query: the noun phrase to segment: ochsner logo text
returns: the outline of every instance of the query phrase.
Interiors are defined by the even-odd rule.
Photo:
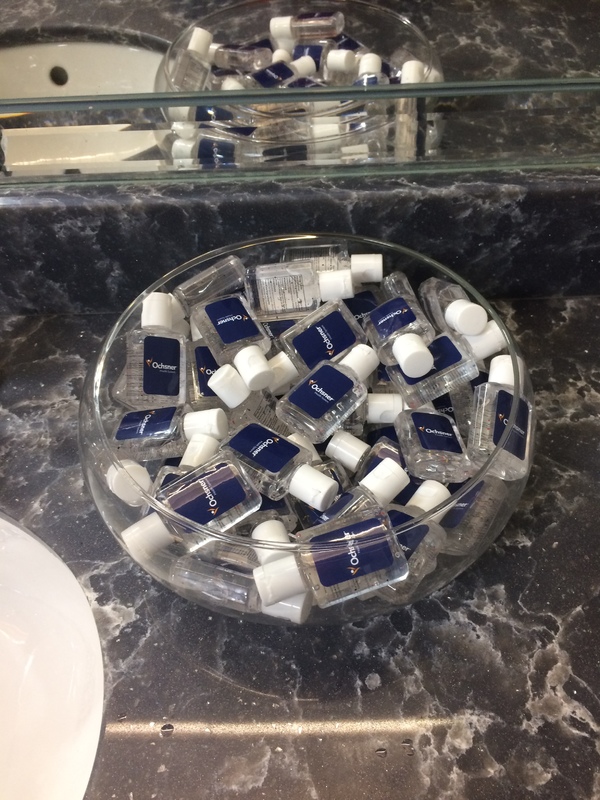
[[[214,495],[210,487],[204,478],[199,478],[198,481],[207,499],[210,513],[214,515],[217,513],[217,500]]]
[[[321,337],[329,355],[333,355],[335,351],[333,343],[330,336],[327,331],[323,326],[317,326],[317,330]]]
[[[350,565],[348,568],[354,578],[360,569],[360,560],[358,557],[358,552],[354,543],[354,536],[351,531],[344,530],[344,537],[346,541],[348,552],[350,559]]]
[[[513,427],[514,431],[521,436],[525,436],[525,431],[514,422]],[[508,425],[508,417],[502,414],[498,415],[500,421],[506,426]]]
[[[236,315],[228,315],[217,320],[217,325],[226,324],[230,322],[240,321],[244,321],[249,318],[245,315],[238,314]]]
[[[254,447],[254,448],[251,452],[252,457],[256,457],[262,450],[268,447],[273,444],[277,443],[280,440],[277,438],[267,438]]]
[[[428,434],[438,435],[450,438],[454,436],[453,432],[442,431],[434,428],[430,428],[423,426],[419,426],[419,430]]]
[[[139,434],[141,435],[143,434],[148,423],[152,418],[152,416],[154,412],[150,412],[145,415],[141,421],[139,428]]]
[[[379,320],[378,323],[380,325],[390,320],[397,316],[405,314],[409,309],[405,307],[402,307],[391,312],[386,315]]]
[[[176,371],[178,369],[178,365],[163,364],[162,362],[155,362],[152,358],[148,358],[145,362],[148,367],[155,369],[172,371]]]
[[[318,395],[329,402],[333,402],[334,398],[329,394],[313,380],[311,379],[309,383],[310,388]]]

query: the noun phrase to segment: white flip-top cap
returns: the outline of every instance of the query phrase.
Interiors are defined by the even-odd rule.
[[[269,606],[263,604],[261,608],[262,613],[272,617],[285,619],[298,624],[303,624],[309,616],[313,603],[313,595],[309,592],[304,592]]]
[[[367,422],[370,424],[386,424],[393,423],[399,413],[407,408],[401,395],[393,393],[369,393],[367,397]]]
[[[232,76],[227,76],[223,81],[220,88],[226,91],[236,91],[243,90],[247,87],[239,80]]]
[[[273,373],[263,352],[258,345],[251,345],[244,348],[237,353],[233,360],[234,365],[244,382],[251,391],[255,391],[267,388],[273,380]]]
[[[359,482],[359,485],[369,490],[375,497],[378,503],[384,508],[389,505],[395,496],[407,486],[411,479],[399,463],[390,458],[385,458]]]
[[[514,387],[515,379],[511,356],[509,355],[499,355],[491,359],[489,367],[489,382]]]
[[[365,53],[360,59],[358,69],[358,75],[369,74],[379,74],[382,70],[382,61],[381,57],[374,53]]]
[[[169,294],[158,292],[152,292],[144,298],[142,302],[141,319],[141,325],[142,329],[162,328],[171,329],[173,321],[171,300]]]
[[[186,159],[192,159],[194,156],[194,151],[196,147],[196,139],[190,139],[176,138],[171,147],[171,155],[173,159],[181,160]]]
[[[466,299],[458,299],[448,305],[444,313],[445,320],[450,327],[462,334],[469,335],[476,335],[481,334],[484,330],[488,320],[487,313],[483,307]]]
[[[290,555],[283,558],[271,561],[254,569],[253,574],[257,589],[261,598],[263,605],[269,606],[307,591],[307,586],[294,555]]]
[[[214,36],[207,30],[199,27],[195,27],[192,32],[187,48],[205,59],[208,59],[210,46]]]
[[[202,434],[210,436],[216,439],[222,439],[227,435],[228,429],[228,419],[224,410],[220,408],[213,408],[202,410],[189,412],[183,415],[183,428],[186,439],[190,440],[195,434]]]
[[[251,539],[263,542],[271,542],[276,543],[287,544],[291,541],[289,535],[284,525],[280,520],[273,519],[261,523],[254,528],[251,535]],[[272,549],[265,547],[255,547],[254,549],[258,560],[261,565],[290,555],[289,550],[281,549]]]
[[[213,374],[207,382],[208,387],[230,408],[235,408],[245,401],[250,396],[251,392],[235,368],[228,364],[222,366],[217,370]]]
[[[175,538],[156,512],[152,512],[123,531],[121,536],[126,547],[134,559],[143,561],[153,557],[157,553],[174,542]]]
[[[294,36],[292,30],[292,16],[278,16],[270,19],[269,26],[270,34],[277,44],[281,40],[293,40]]]
[[[407,84],[420,83],[424,81],[425,64],[418,60],[410,60],[403,63],[401,70],[401,84]]]
[[[271,358],[267,363],[273,374],[272,382],[269,386],[269,390],[274,394],[281,388],[287,386],[290,382],[295,380],[299,375],[298,371],[289,357],[282,351]]]
[[[334,72],[350,73],[356,71],[357,63],[354,51],[342,49],[337,49],[329,52],[326,59],[326,66],[329,71]]]
[[[312,463],[321,463],[322,461],[321,457],[314,445],[307,437],[299,433],[293,433],[286,437],[290,441],[310,452],[312,459]]]
[[[222,43],[218,43],[213,41],[210,45],[208,51],[207,59],[212,65],[214,62],[215,54],[218,49],[222,47]]]
[[[299,77],[308,77],[315,74],[317,71],[317,64],[311,56],[305,55],[290,62],[290,66],[294,67]]]
[[[370,253],[372,254],[355,254],[350,256],[351,269],[354,280],[359,283],[378,283],[382,281],[383,277],[383,258],[382,254]]]
[[[367,345],[363,344],[358,344],[353,347],[346,356],[339,361],[339,364],[343,365],[349,368],[356,374],[360,381],[364,382],[379,365],[379,359],[374,349]]]
[[[287,63],[291,63],[292,59],[292,56],[290,52],[282,47],[278,47],[273,51],[272,58],[272,63],[282,62]]]
[[[351,269],[326,271],[318,274],[319,287],[321,298],[323,302],[354,297],[355,291],[354,292],[353,278]]]
[[[294,473],[290,482],[288,490],[290,494],[317,510],[322,511],[329,507],[334,501],[339,489],[337,482],[309,465],[303,463]]]
[[[327,456],[337,461],[350,471],[355,472],[363,455],[370,450],[369,445],[357,437],[346,431],[338,430],[334,434],[327,445],[325,452]]]
[[[191,437],[185,450],[181,458],[180,465],[183,469],[193,469],[207,462],[219,449],[220,443],[216,438],[202,433],[195,433]]]
[[[169,294],[171,305],[172,317],[173,323],[175,323],[185,319],[186,315],[185,309],[177,297],[173,294]]]
[[[426,374],[433,368],[434,362],[433,356],[421,336],[412,333],[408,333],[398,337],[394,342],[392,348],[392,354],[404,373],[411,378],[415,378],[420,377]]]
[[[471,349],[476,361],[482,360],[506,348],[507,344],[505,339],[498,325],[494,320],[490,320],[482,333],[476,336],[464,336]]]
[[[138,507],[146,502],[140,490],[149,492],[152,485],[152,480],[148,471],[144,466],[131,459],[124,459],[119,466],[111,465],[106,473],[106,479],[109,489],[120,499],[129,506]]]
[[[411,497],[408,504],[409,506],[419,508],[421,511],[426,512],[434,508],[449,498],[451,494],[447,487],[435,480],[425,480]]]
[[[171,131],[179,137],[186,139],[192,139],[196,137],[198,132],[198,127],[196,123],[189,121],[189,117],[184,121],[175,121],[171,123]]]

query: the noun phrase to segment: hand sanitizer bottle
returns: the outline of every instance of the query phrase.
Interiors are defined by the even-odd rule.
[[[323,12],[308,12],[299,14],[295,16],[279,16],[271,18],[269,25],[272,38],[277,42],[313,42],[325,39],[331,39],[342,32],[345,22],[343,13],[322,11]]]
[[[418,334],[426,345],[434,338],[435,332],[421,308],[407,278],[403,273],[395,272],[384,280],[383,289],[390,298],[370,313],[365,322],[364,327],[370,342],[378,354],[380,361],[386,365],[399,364],[404,367],[405,356],[400,344],[402,335],[411,334]],[[432,368],[430,364],[426,371]]]
[[[469,431],[468,450],[469,456],[477,467],[482,466],[496,448],[507,426],[515,391],[512,362],[510,355],[500,355],[491,360],[489,374],[489,382],[475,388],[473,422]],[[490,466],[490,473],[508,481],[521,479],[528,474],[532,436],[533,408],[524,397],[520,395],[516,419],[508,439]]]
[[[200,338],[188,343],[188,360],[187,403],[194,411],[219,406],[221,401],[207,383],[219,367],[210,349],[204,344],[203,339]]]
[[[252,422],[257,422],[274,431],[279,435],[286,437],[291,433],[289,426],[280,420],[276,414],[277,399],[268,389],[251,393],[246,401],[230,411],[229,417],[231,427],[236,428]]]
[[[208,564],[202,560],[191,555],[175,560],[172,565],[170,573],[170,582],[181,595],[195,601],[199,599],[210,604],[217,610],[232,611],[250,614],[260,613],[261,601],[252,575],[241,573],[235,570]]]
[[[290,62],[282,61],[275,62],[264,68],[246,75],[239,75],[239,82],[247,88],[283,88],[299,78],[312,76],[317,72],[317,66],[313,58],[307,55]]]
[[[272,382],[273,374],[268,365],[264,354],[270,349],[270,340],[243,298],[236,295],[230,295],[193,306],[191,319],[213,353],[217,362],[223,364],[232,363],[250,390],[254,391],[265,388]]]
[[[122,416],[116,428],[114,435],[115,448],[118,453],[123,453],[142,461],[178,456],[182,455],[186,445],[180,431],[181,413],[174,405],[170,407],[160,408],[129,412]]]
[[[245,266],[237,256],[228,256],[207,267],[202,268],[201,271],[186,280],[173,289],[173,294],[181,303],[188,314],[193,306],[219,296],[228,295],[243,287],[245,272]]]
[[[135,409],[149,409],[168,404],[178,406],[185,404],[186,394],[186,350],[184,338],[172,332],[172,313],[171,296],[165,293],[153,292],[145,298],[142,305],[141,328],[127,333],[127,360],[125,372],[126,384],[124,394],[126,404]]]
[[[210,66],[208,60],[210,46],[212,42],[212,34],[203,28],[195,27],[192,32],[188,45],[177,54],[171,75],[172,82],[181,91],[192,91],[203,90],[206,86],[210,73]]]
[[[311,588],[318,605],[325,608],[405,579],[408,573],[408,565],[392,533],[391,523],[386,513],[370,510],[336,519],[314,528],[311,533],[307,533],[307,547],[302,547],[297,555],[292,555],[269,562],[254,570],[255,581],[263,603],[268,604],[279,602],[290,596]]]
[[[322,442],[329,438],[367,397],[367,389],[364,382],[380,363],[374,350],[366,345],[358,344],[337,363],[322,362],[303,379],[286,395],[278,401],[276,411],[279,418],[314,442]]]
[[[435,277],[431,277],[423,282],[418,290],[422,305],[430,320],[439,332],[455,332],[468,335],[477,335],[483,332],[488,321],[487,313],[482,306],[471,301],[464,289],[460,285]]]
[[[454,503],[440,521],[448,535],[442,551],[451,555],[462,556],[477,553],[480,549],[489,545],[488,537],[494,525],[494,520],[502,510],[508,498],[508,489],[501,479],[487,474],[485,479],[478,481],[459,499]],[[450,484],[448,488],[454,494],[463,484]]]
[[[321,511],[332,503],[338,491],[336,482],[314,469],[310,464],[312,457],[310,453],[277,433],[257,423],[251,423],[237,430],[221,445],[227,452],[231,451],[244,466],[251,479],[259,490],[275,500],[284,496],[287,492]]]
[[[383,255],[374,253],[358,254],[349,255],[347,244],[341,244],[308,245],[296,245],[285,248],[282,255],[282,262],[297,261],[310,261],[318,273],[325,272],[350,269],[352,273],[352,279],[355,284],[360,284],[372,282],[376,283],[381,282],[383,275]]]
[[[272,520],[282,524],[288,532],[292,532],[296,527],[298,523],[298,516],[287,495],[277,500],[273,500],[264,494],[261,494],[261,505],[259,509],[233,528],[233,532],[240,535],[247,535],[257,526],[265,522]]]
[[[243,44],[222,44],[213,42],[210,46],[208,54],[209,60],[217,67],[223,69],[231,69],[243,72],[251,72],[267,66],[272,63],[273,51],[268,47],[257,43]]]
[[[401,449],[404,455],[409,472],[415,476],[423,479],[432,478],[442,482],[459,482],[469,477],[475,471],[466,454],[466,450],[457,427],[452,418],[438,412],[423,409],[400,412],[396,420],[395,425]]]
[[[366,87],[376,85],[382,85],[389,84],[389,78],[382,70],[382,60],[376,53],[367,53],[360,58],[358,69],[358,77],[354,80],[353,85]]]
[[[157,499],[179,515],[207,528],[221,532],[226,531],[257,510],[261,503],[260,494],[248,477],[239,463],[234,457],[219,453],[213,459],[169,484],[157,494]],[[182,523],[182,533],[186,526]]]
[[[152,492],[154,496],[169,484],[210,460],[218,451],[220,444],[219,440],[206,434],[195,434],[191,438],[182,456],[178,466],[165,465],[159,469],[152,486]]]

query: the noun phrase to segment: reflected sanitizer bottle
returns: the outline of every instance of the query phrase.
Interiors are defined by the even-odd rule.
[[[243,72],[251,72],[267,66],[272,62],[273,52],[270,48],[259,43],[241,44],[221,44],[213,42],[210,46],[208,54],[209,60],[217,67],[223,69],[231,69]]]
[[[217,610],[221,609],[251,614],[261,612],[261,601],[252,575],[247,574],[228,568],[208,563],[191,555],[173,561],[170,573],[170,581],[179,593],[195,601],[201,600],[208,603]]]
[[[199,91],[205,88],[210,75],[209,54],[209,49],[212,42],[212,34],[203,28],[195,27],[192,32],[188,45],[177,54],[171,74],[171,79],[174,85],[180,90]]]
[[[275,62],[264,68],[246,75],[239,75],[239,83],[246,88],[283,88],[297,79],[314,75],[317,71],[317,65],[311,56],[302,56],[297,59],[288,63],[284,61]]]
[[[343,13],[322,11],[301,13],[295,16],[279,16],[271,18],[269,25],[271,37],[277,42],[313,42],[332,38],[338,35],[343,31],[345,22]]]
[[[383,255],[374,253],[349,255],[348,246],[341,243],[317,245],[312,244],[291,246],[284,249],[282,256],[282,262],[309,260],[318,272],[323,272],[350,269],[352,273],[352,278],[355,284],[360,284],[372,282],[379,283],[383,277]]]
[[[284,496],[287,492],[319,510],[323,510],[332,503],[338,492],[338,484],[309,465],[313,454],[273,431],[257,423],[251,423],[237,430],[223,444],[223,448],[233,452],[234,456],[242,463],[254,484],[263,493],[275,500]]]
[[[191,314],[192,321],[219,363],[224,365],[232,363],[248,387],[252,391],[266,388],[272,381],[274,376],[264,356],[271,346],[269,338],[243,298],[237,295],[230,295],[193,306]]]
[[[467,293],[460,285],[435,277],[431,277],[420,284],[418,292],[423,308],[434,325],[439,332],[451,331],[466,335],[477,335],[483,332],[488,321],[486,310],[480,305],[471,301]]]
[[[475,388],[473,421],[469,431],[468,450],[469,456],[479,468],[496,448],[507,426],[515,393],[514,374],[511,357],[507,355],[500,355],[490,361],[489,382]],[[517,415],[509,437],[490,468],[491,473],[505,480],[518,480],[526,476],[529,468],[532,433],[533,410],[531,404],[521,395],[518,401]]]
[[[304,378],[286,395],[278,401],[276,412],[280,419],[309,438],[311,442],[324,442],[367,398],[367,389],[364,382],[380,363],[374,349],[362,344],[356,346],[337,363],[322,362]]]
[[[182,304],[188,313],[194,305],[216,297],[230,294],[243,287],[245,268],[240,259],[235,256],[228,256],[204,268],[199,272],[186,280],[173,289],[173,294]]]

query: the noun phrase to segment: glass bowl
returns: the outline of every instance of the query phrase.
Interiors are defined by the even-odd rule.
[[[527,480],[533,454],[532,436],[524,456],[523,468],[518,478],[508,481],[500,467],[511,442],[523,402],[533,405],[533,394],[527,369],[511,336],[492,306],[459,275],[426,256],[401,246],[374,239],[349,235],[293,234],[252,240],[215,250],[188,261],[152,284],[126,309],[108,335],[86,378],[80,412],[80,454],[87,486],[106,525],[131,557],[154,578],[181,596],[214,611],[268,623],[336,624],[389,612],[429,595],[461,573],[483,553],[501,532],[519,500]],[[330,603],[319,594],[314,563],[335,563],[356,555],[356,548],[334,536],[334,541],[274,543],[227,532],[217,532],[183,517],[152,495],[148,473],[154,478],[163,461],[146,462],[147,472],[126,471],[123,456],[114,440],[115,425],[127,410],[113,399],[125,363],[127,334],[138,327],[142,301],[150,292],[174,290],[179,284],[225,258],[235,255],[247,267],[280,261],[283,247],[320,244],[346,245],[350,254],[377,253],[383,257],[384,274],[399,270],[405,273],[415,289],[426,278],[439,277],[462,286],[472,300],[485,308],[489,318],[497,323],[523,400],[516,393],[504,418],[505,430],[486,462],[443,503],[395,528],[395,535],[406,542],[426,524],[433,530],[438,522],[445,531],[447,544],[437,552],[435,547],[428,571],[418,582],[410,577],[388,586],[380,581],[372,587],[368,576],[359,596],[349,590]],[[291,556],[309,576],[301,603],[266,613],[257,604],[251,576],[260,556],[266,553],[282,558]],[[142,518],[150,514],[166,537],[130,535]],[[283,519],[282,511],[264,512],[262,519]],[[378,438],[371,425],[364,430],[367,442]]]

